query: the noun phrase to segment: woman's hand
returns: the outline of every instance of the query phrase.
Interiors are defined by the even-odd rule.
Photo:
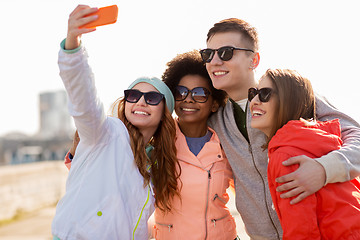
[[[73,143],[69,151],[70,153],[73,157],[75,156],[75,152],[77,147],[80,140],[77,129],[74,135],[73,142]]]
[[[92,8],[86,5],[78,5],[69,16],[68,23],[68,29],[67,36],[65,44],[65,49],[69,50],[74,49],[80,46],[80,41],[81,35],[87,33],[92,32],[96,30],[95,28],[79,28],[82,26],[97,19],[98,17],[97,15],[87,16],[88,15],[97,11],[98,11],[98,8]]]

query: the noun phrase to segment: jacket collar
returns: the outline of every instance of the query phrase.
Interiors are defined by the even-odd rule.
[[[186,139],[184,135],[181,131],[179,127],[177,120],[176,123],[176,140],[175,145],[176,143],[177,154],[179,161],[185,162],[201,168],[206,169],[210,167],[213,163],[224,160],[224,154],[220,145],[220,142],[218,137],[214,130],[209,127],[207,128],[212,132],[212,136],[209,142],[205,143],[205,144],[197,156],[194,155],[190,150],[187,144]]]

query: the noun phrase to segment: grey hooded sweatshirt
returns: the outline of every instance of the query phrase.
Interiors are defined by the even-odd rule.
[[[225,107],[219,108],[218,112],[212,115],[209,121],[209,125],[215,130],[219,137],[233,171],[234,177],[236,196],[236,206],[242,218],[247,232],[251,239],[258,240],[275,240],[282,239],[282,231],[280,223],[275,210],[273,207],[267,179],[267,169],[268,161],[267,150],[264,150],[260,147],[266,142],[266,136],[261,131],[251,128],[250,124],[251,120],[251,115],[248,107],[246,110],[246,128],[249,141],[243,136],[239,129],[234,116],[241,114],[241,109],[232,101],[228,101]],[[343,146],[340,150],[334,151],[316,160],[325,168],[326,174],[326,183],[341,182],[352,179],[360,174],[360,125],[350,117],[340,112],[326,101],[326,99],[316,96],[316,105],[317,119],[324,121],[336,118],[339,118],[341,123]]]

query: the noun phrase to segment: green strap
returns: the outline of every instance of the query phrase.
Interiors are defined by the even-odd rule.
[[[246,114],[242,109],[234,100],[230,99],[233,105],[234,115],[235,121],[239,130],[247,141],[249,142],[249,141],[246,124]]]

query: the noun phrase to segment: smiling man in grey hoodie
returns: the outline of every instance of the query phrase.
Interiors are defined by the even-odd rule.
[[[247,105],[247,92],[250,87],[256,87],[254,72],[260,60],[257,31],[245,21],[238,19],[226,19],[215,24],[209,31],[207,37],[207,49],[200,51],[215,88],[226,91],[230,98],[226,106],[220,108],[217,113],[213,115],[209,122],[210,126],[217,132],[234,173],[236,196],[236,206],[244,222],[248,235],[253,239],[259,240],[266,239],[282,239],[282,230],[279,220],[273,207],[267,179],[267,166],[268,162],[267,151],[262,149],[267,137],[261,132],[250,127],[251,115]],[[276,190],[284,192],[281,197],[288,198],[293,197],[290,204],[295,204],[317,191],[325,185],[329,183],[349,181],[360,174],[360,125],[350,117],[340,112],[321,97],[317,95],[316,102],[317,119],[324,121],[336,118],[341,120],[343,147],[315,160],[301,155],[287,160],[287,164],[299,164],[300,166],[296,171],[288,175],[280,177],[277,181],[285,183]]]

